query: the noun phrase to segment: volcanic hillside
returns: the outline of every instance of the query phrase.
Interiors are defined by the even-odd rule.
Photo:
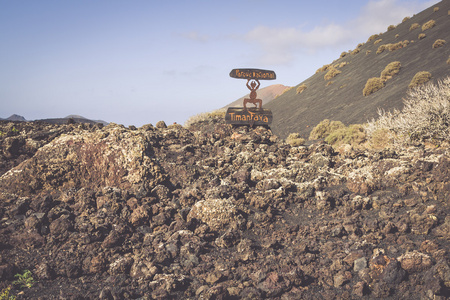
[[[409,85],[416,73],[424,71],[431,73],[431,81],[436,81],[449,75],[450,35],[450,1],[443,1],[410,18],[406,17],[400,24],[390,26],[385,33],[371,36],[366,43],[358,45],[356,49],[341,54],[340,58],[318,70],[314,75],[264,106],[272,110],[274,117],[272,129],[278,136],[285,138],[290,133],[300,133],[307,139],[311,129],[324,119],[340,121],[347,125],[352,124],[362,124],[377,116],[378,107],[385,110],[399,109],[403,107],[402,99],[405,95]],[[368,79],[382,76],[384,87],[366,96],[362,94]],[[381,74],[389,64],[394,62],[400,62],[400,68],[398,74],[389,74],[383,77]]]

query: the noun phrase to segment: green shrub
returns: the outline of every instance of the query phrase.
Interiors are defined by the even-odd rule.
[[[433,49],[441,47],[445,45],[446,41],[442,39],[437,39],[439,40],[436,40],[432,46]]]
[[[15,300],[16,298],[17,297],[11,294],[10,295],[11,286],[9,286],[3,289],[2,290],[0,294],[0,300]]]
[[[316,127],[314,127],[310,134],[309,139],[312,140],[324,138],[330,134],[332,132],[337,130],[338,129],[345,127],[345,126],[342,122],[338,121],[330,121],[329,119],[325,119],[319,123]]]
[[[399,61],[396,61],[389,63],[381,73],[381,79],[384,81],[388,80],[394,76],[395,75],[399,73],[401,67],[401,63]]]
[[[366,140],[366,136],[364,126],[360,124],[352,124],[347,127],[343,127],[331,132],[325,139],[326,142],[334,146],[339,146],[345,144],[357,145],[361,144]]]
[[[339,74],[342,73],[342,72],[338,70],[333,66],[329,68],[328,72],[324,75],[324,79],[327,80],[329,80],[333,78]]]
[[[18,279],[14,281],[13,284],[16,285],[20,286],[22,288],[29,288],[33,286],[34,282],[31,271],[27,270],[26,270],[22,273],[24,274],[16,274],[14,277]]]
[[[289,144],[294,147],[296,147],[304,145],[305,141],[305,139],[303,138],[301,138],[300,134],[296,133],[292,133],[287,137],[286,142]]]
[[[432,74],[426,71],[422,71],[415,74],[408,87],[410,88],[414,88],[418,86],[428,82],[431,78]]]
[[[418,23],[414,23],[410,26],[409,31],[412,31],[420,27],[420,24]]]
[[[430,29],[436,25],[436,22],[433,20],[431,20],[427,22],[422,25],[422,31],[424,31]]]
[[[384,87],[384,83],[382,79],[377,77],[373,77],[368,79],[365,86],[363,90],[363,95],[366,96],[367,96],[379,90]]]

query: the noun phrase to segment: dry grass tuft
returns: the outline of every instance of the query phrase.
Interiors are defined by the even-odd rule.
[[[331,66],[328,70],[328,72],[324,75],[324,79],[327,80],[329,80],[333,78],[339,74],[342,73],[342,72],[335,68],[333,67],[335,66]]]
[[[297,86],[296,93],[296,94],[300,94],[301,93],[305,90],[306,90],[307,86],[304,84],[300,85],[298,88]]]
[[[446,63],[450,65],[450,55],[449,57],[446,62]]]
[[[379,90],[384,87],[384,82],[381,78],[377,77],[373,77],[368,79],[365,86],[363,90],[363,95],[366,96],[367,96]]]
[[[436,25],[436,22],[433,20],[431,20],[427,22],[422,25],[422,31],[426,31],[426,30],[430,29]]]
[[[445,45],[446,41],[442,39],[437,39],[439,40],[436,40],[432,46],[433,49],[441,47]]]
[[[439,11],[439,7],[434,7],[433,11],[435,12]]]
[[[412,31],[420,27],[420,24],[418,23],[414,23],[410,26],[409,31]]]
[[[383,40],[381,39],[377,39],[379,40],[375,40],[373,44],[375,45],[381,42]]]
[[[418,86],[428,82],[431,78],[432,74],[426,71],[422,71],[415,74],[408,87],[410,88],[414,88]]]
[[[381,78],[384,82],[388,80],[394,76],[395,75],[399,73],[401,67],[401,63],[399,61],[396,61],[389,63],[381,73]]]
[[[421,33],[418,35],[418,39],[421,40],[425,38],[426,36],[426,34],[425,33]]]

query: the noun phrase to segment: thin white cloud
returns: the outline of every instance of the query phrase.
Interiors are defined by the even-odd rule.
[[[243,38],[247,42],[257,46],[259,52],[258,63],[271,65],[288,64],[292,62],[299,53],[313,53],[321,49],[338,47],[345,51],[348,44],[354,44],[365,41],[370,35],[386,31],[389,25],[395,25],[401,22],[404,17],[409,16],[422,10],[438,2],[434,0],[423,3],[408,1],[408,3],[403,3],[397,0],[371,0],[363,8],[358,16],[342,25],[333,23],[314,27],[313,29],[308,31],[301,27],[276,28],[272,28],[265,26],[258,26],[249,31]]]
[[[191,32],[181,33],[180,36],[182,37],[192,41],[201,42],[206,42],[209,40],[209,36],[207,35],[203,35],[195,31],[189,31]]]

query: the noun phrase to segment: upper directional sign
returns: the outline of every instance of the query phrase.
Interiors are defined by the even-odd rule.
[[[269,70],[253,69],[233,69],[230,73],[230,77],[235,78],[249,79],[262,80],[272,80],[276,79],[276,75],[274,71]]]

